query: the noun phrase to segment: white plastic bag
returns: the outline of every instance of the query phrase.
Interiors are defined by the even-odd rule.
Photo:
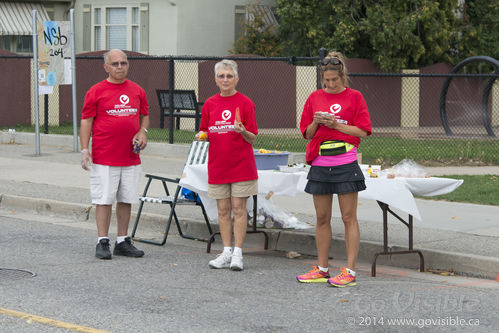
[[[313,227],[301,221],[293,215],[287,212],[273,203],[271,198],[267,199],[263,196],[258,196],[257,219],[257,227],[291,229],[289,228],[298,229],[303,229],[310,228]],[[253,220],[253,212],[251,208],[249,211],[250,218],[248,219],[248,223],[252,226]]]
[[[425,178],[427,175],[427,173],[422,166],[418,164],[414,161],[409,159],[403,159],[403,160],[391,168],[396,177],[419,178]]]

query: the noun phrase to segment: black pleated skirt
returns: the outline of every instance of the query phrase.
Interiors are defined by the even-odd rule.
[[[342,194],[362,191],[366,189],[365,180],[364,176],[357,161],[348,164],[328,167],[320,166],[311,166],[307,177],[308,181],[304,191],[310,194]]]

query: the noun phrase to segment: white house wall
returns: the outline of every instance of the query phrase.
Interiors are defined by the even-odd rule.
[[[235,39],[235,10],[236,6],[244,6],[249,3],[258,1],[238,0],[177,0],[178,14],[178,43],[177,54],[182,55],[209,56],[221,56],[228,55],[233,46]],[[259,1],[260,4],[275,5],[276,0]]]
[[[130,0],[126,1],[118,0],[77,0],[75,4],[76,53],[87,52],[91,50],[83,50],[83,5],[89,5],[103,7],[107,6],[134,5],[138,6],[142,3],[149,4],[149,54],[158,56],[179,55],[210,56],[223,56],[229,54],[229,50],[232,49],[235,37],[235,6],[244,6],[251,2],[270,5],[275,5],[276,0],[168,0]]]
[[[178,55],[178,35],[177,31],[179,6],[174,4],[179,0],[174,1],[164,0],[159,1],[149,1],[149,54],[159,56]],[[148,1],[140,1],[144,3]],[[201,0],[200,2],[205,2]]]

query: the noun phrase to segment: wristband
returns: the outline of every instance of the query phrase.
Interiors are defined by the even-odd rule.
[[[88,152],[90,151],[87,149],[83,149],[82,148],[81,153]]]
[[[144,127],[142,127],[143,130],[147,133],[148,133],[148,129],[147,129]]]

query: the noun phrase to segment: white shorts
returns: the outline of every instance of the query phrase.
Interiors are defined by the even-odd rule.
[[[133,204],[137,203],[139,195],[138,194],[141,172],[141,165],[122,167],[93,164],[91,168],[90,179],[90,183],[92,204],[103,205],[112,205],[116,199],[117,202]]]

